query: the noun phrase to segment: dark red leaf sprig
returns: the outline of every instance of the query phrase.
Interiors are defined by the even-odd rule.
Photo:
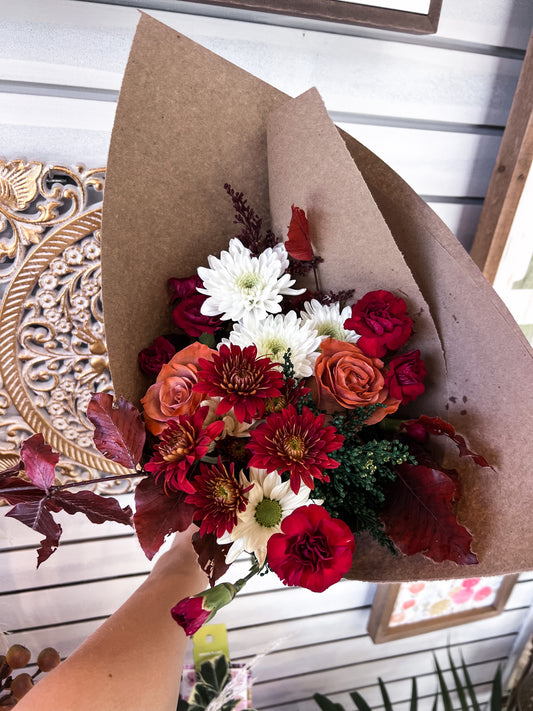
[[[403,422],[399,430],[420,441],[424,439],[423,435],[444,436],[452,440],[458,446],[460,457],[470,457],[478,466],[494,469],[483,456],[476,453],[469,448],[464,437],[455,431],[454,426],[438,417],[430,417],[422,414],[419,418]]]
[[[0,479],[0,497],[14,505],[5,515],[19,521],[44,536],[38,551],[38,566],[48,558],[58,547],[62,531],[61,525],[54,520],[52,513],[63,511],[69,514],[82,513],[94,523],[113,521],[127,525],[132,525],[132,512],[130,507],[121,508],[117,500],[113,498],[100,496],[90,491],[69,492],[65,490],[72,485],[55,485],[55,468],[59,460],[59,454],[55,452],[44,441],[42,434],[36,434],[24,442],[21,451],[21,465],[29,483],[18,476],[7,476]],[[12,466],[10,472],[17,468]]]
[[[420,553],[436,562],[450,560],[461,565],[472,565],[479,561],[471,549],[472,536],[466,527],[459,524],[452,508],[460,494],[458,475],[452,470],[443,470],[437,466],[404,464],[397,467],[397,479],[391,484],[387,497],[387,504],[380,515],[386,533],[401,552],[408,556]]]
[[[259,256],[266,248],[273,247],[280,241],[269,228],[264,235],[262,232],[262,220],[248,204],[242,192],[237,192],[232,188],[230,184],[225,184],[224,188],[232,200],[235,216],[234,223],[242,226],[241,232],[236,236],[242,243],[245,247],[249,249],[254,256]]]

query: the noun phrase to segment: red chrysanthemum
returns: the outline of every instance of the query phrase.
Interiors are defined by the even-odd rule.
[[[200,472],[194,479],[194,493],[189,494],[185,499],[186,503],[196,506],[196,511],[193,516],[193,521],[200,522],[200,535],[215,532],[218,538],[225,532],[230,532],[237,523],[237,515],[239,511],[245,511],[247,500],[245,494],[251,487],[243,488],[236,479],[234,473],[234,464],[230,463],[229,470],[224,466],[220,457],[216,465],[200,464]]]
[[[355,544],[353,535],[346,523],[338,519],[332,518],[322,506],[312,505],[300,507],[283,520],[281,525],[282,533],[277,533],[270,537],[267,546],[267,558],[269,566],[286,585],[297,585],[319,593],[338,581],[351,567]]]
[[[209,410],[206,406],[197,410],[192,416],[184,415],[168,420],[166,428],[161,435],[159,444],[155,446],[153,455],[149,462],[145,465],[145,469],[153,474],[156,480],[163,476],[165,481],[165,485],[174,490],[180,490],[192,493],[195,489],[187,478],[187,473],[192,463],[206,454],[211,443],[222,431],[225,424],[221,421],[215,421],[202,430],[202,425]]]
[[[266,398],[279,397],[284,384],[283,376],[268,357],[257,358],[257,348],[253,345],[242,348],[234,344],[222,345],[218,353],[214,355],[212,362],[201,358],[199,365],[198,381],[192,391],[204,393],[207,397],[218,397],[222,398],[216,411],[216,415],[223,415],[233,408],[238,422],[251,422],[255,418],[259,418],[264,414]]]
[[[328,483],[330,477],[322,470],[339,467],[339,463],[327,456],[331,452],[338,449],[342,446],[344,439],[333,426],[324,426],[325,415],[316,416],[305,406],[300,416],[291,404],[281,412],[269,415],[264,422],[251,432],[250,441],[247,446],[253,454],[248,465],[272,471],[276,468],[280,474],[289,470],[292,491],[298,493],[301,481],[310,488],[314,488],[314,478]]]

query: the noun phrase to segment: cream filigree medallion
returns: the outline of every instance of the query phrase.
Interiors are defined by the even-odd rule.
[[[41,432],[48,443],[62,454],[59,471],[61,481],[92,479],[100,493],[119,493],[131,487],[129,479],[116,484],[96,481],[104,475],[128,473],[124,469],[101,456],[92,445],[92,427],[84,415],[92,392],[112,392],[107,359],[101,298],[100,237],[102,198],[105,174],[103,169],[87,170],[80,166],[72,168],[18,160],[0,163],[0,469],[14,462],[22,441],[35,432]]]

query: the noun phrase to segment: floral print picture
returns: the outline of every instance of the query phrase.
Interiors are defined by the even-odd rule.
[[[462,611],[488,607],[494,604],[504,576],[497,576],[437,581],[401,583],[389,623],[390,627],[410,624],[433,618],[454,614]]]

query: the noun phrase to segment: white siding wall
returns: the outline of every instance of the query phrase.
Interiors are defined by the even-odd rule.
[[[160,19],[293,96],[316,84],[336,122],[392,165],[428,201],[467,247],[472,241],[533,22],[533,4],[527,0],[444,0],[439,32],[435,36],[419,37],[190,4],[176,0],[146,0],[142,5]],[[403,702],[409,697],[410,677],[416,673],[429,709],[435,687],[431,649],[446,667],[446,644],[463,651],[481,691],[510,652],[533,597],[533,574],[522,574],[503,614],[496,618],[383,645],[374,646],[365,631],[375,586],[345,581],[321,595],[285,589],[268,578],[253,584],[220,618],[230,629],[230,647],[236,661],[248,659],[280,638],[279,646],[263,660],[256,673],[254,704],[261,709],[316,709],[310,698],[314,691],[330,694],[351,708],[347,691],[358,687],[372,705],[380,706],[377,675],[388,681],[393,701]],[[105,166],[116,100],[138,14],[125,0],[114,4],[68,0],[0,0],[0,157]],[[132,537],[119,525],[92,526],[77,516],[64,518],[65,539],[58,552],[36,572],[34,547],[39,537],[12,520],[2,520],[0,544],[0,629],[13,631],[13,638],[36,650],[54,644],[65,657],[141,582],[149,567]]]

